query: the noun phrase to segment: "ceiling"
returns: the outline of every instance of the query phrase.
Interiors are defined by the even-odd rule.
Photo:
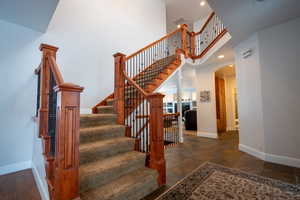
[[[223,22],[229,31],[232,37],[233,46],[244,40],[254,33],[264,28],[285,22],[286,21],[300,16],[300,0],[235,0],[207,0],[211,7],[221,18]]]
[[[219,66],[225,63],[234,63],[235,58],[234,51],[232,47],[232,45],[231,41],[229,41],[223,46],[219,49],[204,62],[206,63],[201,64],[201,67],[210,65]],[[224,55],[224,58],[220,59],[217,57],[220,55]]]
[[[184,23],[189,25],[189,26],[191,30],[193,25],[192,25],[195,21],[208,16],[212,11],[208,4],[206,3],[204,7],[200,6],[200,2],[203,0],[166,0],[167,20],[167,26],[168,32],[169,32],[175,29],[178,23],[182,24]]]
[[[0,19],[3,20],[30,28],[40,32],[44,32],[46,31],[59,0],[5,0],[1,0],[0,5]]]

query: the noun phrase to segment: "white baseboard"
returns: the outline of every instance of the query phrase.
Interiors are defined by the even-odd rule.
[[[197,131],[197,136],[202,137],[210,138],[217,139],[218,138],[218,134],[216,133],[205,132]]]
[[[251,147],[241,144],[239,144],[239,150],[241,151],[249,154],[262,160],[265,160],[266,154],[263,152],[257,150]]]
[[[92,109],[88,108],[80,108],[80,114],[92,114]]]
[[[300,168],[300,159],[292,158],[293,157],[282,156],[271,154],[259,151],[251,147],[241,144],[239,144],[239,150],[249,154],[253,156],[268,162],[284,165]]]
[[[29,161],[27,161],[15,163],[3,166],[0,167],[0,175],[8,174],[11,173],[27,169],[30,169],[32,164],[31,160]]]
[[[40,194],[42,199],[43,200],[48,200],[50,199],[49,196],[48,190],[45,185],[44,185],[41,177],[36,167],[33,162],[32,166],[32,170],[34,177],[36,183]]]
[[[266,158],[265,161],[266,161],[279,164],[291,166],[293,167],[300,168],[300,159],[292,158],[293,157],[282,156],[271,154],[266,154]]]

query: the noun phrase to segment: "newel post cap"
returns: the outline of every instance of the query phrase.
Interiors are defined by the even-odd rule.
[[[59,48],[54,46],[42,43],[39,48],[41,50],[39,51],[43,51],[46,50],[51,51],[55,53],[57,52]]]
[[[113,57],[118,57],[127,56],[125,54],[118,52],[114,54]]]
[[[82,92],[84,89],[85,88],[78,85],[76,85],[72,83],[64,83],[62,84],[61,84],[55,87],[54,89],[56,92],[61,91],[65,91],[78,92]]]
[[[166,96],[164,94],[160,93],[150,93],[152,94],[148,94],[147,97],[148,98],[152,98],[150,99],[157,98],[163,98]]]

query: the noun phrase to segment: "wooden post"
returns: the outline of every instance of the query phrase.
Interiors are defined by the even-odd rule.
[[[185,56],[187,59],[188,54],[187,41],[187,32],[188,26],[185,24],[184,23],[181,27],[182,31],[182,49]]]
[[[126,57],[124,54],[120,53],[117,53],[112,56],[114,56],[115,64],[115,75],[114,98],[114,109],[117,114],[118,114],[117,123],[123,125],[124,125],[125,121],[125,104],[124,100],[125,92],[125,78],[123,74],[123,72],[125,69],[125,65]]]
[[[195,55],[195,45],[196,47],[195,41],[196,43],[195,38],[195,32],[191,32],[190,43],[191,49],[190,56],[192,59]]]
[[[57,108],[56,135],[55,170],[54,193],[54,200],[70,200],[79,199],[79,146],[80,124],[80,94],[83,90],[83,88],[73,84],[69,83],[64,83],[55,88],[55,92],[57,92]]]
[[[53,194],[54,188],[53,183],[55,178],[55,174],[54,170],[55,168],[54,164],[55,158],[50,154],[51,142],[51,138],[48,134],[48,124],[49,104],[49,100],[50,78],[50,68],[47,59],[48,56],[53,56],[55,59],[58,48],[56,47],[45,44],[41,44],[39,48],[42,52],[41,71],[40,88],[40,98],[39,121],[39,135],[42,139],[43,145],[43,152],[45,163],[45,169],[50,199],[53,199]]]
[[[149,119],[150,129],[150,152],[148,156],[148,165],[149,167],[157,170],[159,174],[158,179],[158,181],[157,179],[159,185],[164,185],[166,182],[166,167],[164,153],[164,149],[163,126],[163,99],[164,95],[159,93],[154,93],[149,95],[147,99],[149,100],[150,104],[150,115]]]

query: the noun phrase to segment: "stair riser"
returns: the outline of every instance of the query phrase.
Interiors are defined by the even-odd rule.
[[[114,114],[114,110],[113,107],[98,107],[97,109],[97,113],[102,114]]]
[[[125,134],[125,127],[113,127],[112,125],[112,127],[108,129],[94,130],[91,131],[87,133],[82,131],[80,133],[80,143],[82,144],[90,142],[98,141],[99,140],[110,139],[116,137],[124,136]]]
[[[96,149],[92,149],[89,151],[84,152],[80,152],[80,165],[95,161],[102,160],[109,157],[113,156],[117,154],[128,152],[134,150],[134,145],[135,141],[134,140],[130,140],[127,142],[115,144]]]
[[[144,157],[137,159],[125,164],[120,166],[117,168],[110,168],[110,169],[100,173],[94,173],[81,178],[80,181],[80,192],[83,192],[89,189],[95,188],[101,186],[110,182],[124,175],[144,166],[145,165],[145,161]]]
[[[116,122],[117,118],[115,117],[101,117],[97,118],[83,119],[80,119],[80,127],[82,128],[98,126],[105,125],[112,125],[116,124]]]

